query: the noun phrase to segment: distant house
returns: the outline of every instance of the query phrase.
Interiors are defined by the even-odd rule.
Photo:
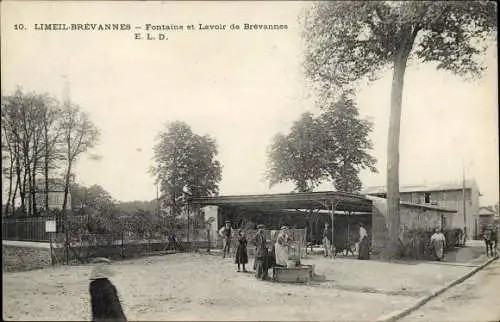
[[[466,227],[468,238],[478,238],[481,228],[479,224],[479,198],[481,195],[475,180],[467,180],[464,182],[431,184],[421,185],[406,185],[400,187],[400,194],[401,202],[430,205],[436,206],[442,208],[457,210],[457,215],[453,217],[452,222],[447,224],[447,226],[458,228]],[[386,186],[378,186],[376,187],[369,187],[360,192],[361,194],[370,195],[378,197],[386,198]]]
[[[478,226],[480,232],[485,227],[490,225],[494,223],[495,218],[496,214],[493,210],[488,207],[482,207],[479,209],[478,218]]]
[[[58,178],[49,178],[49,190],[46,192],[45,179],[38,179],[36,182],[36,189],[35,193],[36,199],[36,204],[38,209],[45,209],[45,198],[48,193],[48,208],[51,210],[62,210],[63,206],[64,196],[64,189],[65,185],[63,180]],[[68,192],[68,197],[66,209],[71,209],[71,194],[72,193]]]

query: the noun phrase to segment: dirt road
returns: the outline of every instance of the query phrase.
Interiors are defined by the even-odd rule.
[[[283,284],[257,281],[251,274],[237,273],[234,259],[191,253],[187,253],[114,262],[111,268],[117,273],[112,279],[118,290],[128,320],[213,320],[324,321],[373,321],[382,316],[409,306],[424,296],[475,268],[469,264],[455,265],[448,263],[408,262],[391,263],[374,260],[360,261],[353,259],[340,259],[309,258],[305,262],[315,265],[317,273],[326,276],[326,281],[310,285]],[[88,287],[91,265],[65,266],[27,272],[3,273],[3,308],[4,320],[88,320],[90,312]]]
[[[401,320],[406,322],[417,321],[500,321],[500,260],[496,260],[484,269],[462,283],[448,290],[409,315]]]

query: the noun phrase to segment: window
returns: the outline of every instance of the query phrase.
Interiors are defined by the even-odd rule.
[[[429,202],[430,204],[430,193],[426,192],[425,194],[424,192],[424,203],[428,204]]]
[[[444,216],[442,216],[442,227],[443,229],[447,228],[447,218]]]

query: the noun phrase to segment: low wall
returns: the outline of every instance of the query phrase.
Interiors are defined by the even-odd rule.
[[[101,257],[105,257],[113,259],[126,259],[152,255],[153,254],[165,251],[168,244],[165,242],[141,242],[139,243],[129,243],[122,245],[116,244],[97,246],[73,246],[70,251],[69,258],[70,261],[76,261],[80,258],[82,260],[87,260],[91,258]],[[208,248],[208,242],[199,241],[197,242],[178,242],[181,251],[190,251],[199,248]],[[65,260],[65,253],[64,248],[59,248],[57,251],[58,257]]]
[[[122,244],[124,245],[114,243],[106,245],[91,246],[85,245],[72,245],[68,257],[66,255],[66,250],[62,244],[55,244],[53,251],[54,264],[66,263],[67,258],[72,263],[88,262],[91,258],[101,257],[105,257],[116,260],[134,258],[156,254],[160,253],[166,250],[167,242],[158,242],[138,241],[132,243]],[[4,271],[21,271],[44,268],[51,266],[50,249],[47,243],[25,242],[19,241],[3,241],[2,250],[2,263]],[[191,242],[177,242],[181,250],[190,251],[199,248],[208,248],[208,242],[204,241],[195,241]]]
[[[399,256],[417,259],[427,259],[431,258],[431,254],[429,245],[430,237],[437,227],[444,230],[448,248],[455,247],[458,243],[457,232],[451,227],[443,227],[443,217],[448,219],[455,214],[419,205],[403,203],[400,206],[400,240],[401,244]],[[372,255],[379,256],[389,243],[389,232],[390,222],[387,217],[387,200],[382,198],[369,197],[373,200],[372,223]]]
[[[50,249],[46,247],[38,247],[30,245],[23,245],[19,242],[11,246],[8,242],[3,242],[2,247],[2,267],[4,271],[18,271],[38,269],[50,266]],[[25,244],[31,244],[30,242]]]

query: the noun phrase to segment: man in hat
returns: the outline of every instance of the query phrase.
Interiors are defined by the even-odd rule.
[[[267,241],[264,232],[265,226],[261,224],[257,226],[258,230],[252,242],[252,243],[256,245],[255,262],[255,277],[258,279],[263,280],[267,279],[268,271],[267,260],[268,254]]]
[[[225,221],[225,226],[224,226],[219,230],[219,234],[222,238],[223,242],[223,258],[225,258],[227,253],[228,258],[230,254],[230,253],[231,233],[232,235],[231,222],[228,220]]]
[[[486,257],[493,256],[493,244],[491,239],[491,235],[492,231],[491,231],[490,227],[486,226],[483,229],[483,238],[485,242],[486,248]]]
[[[497,256],[498,254],[498,230],[496,226],[492,225],[491,228],[491,233],[490,237],[493,248],[494,256]]]
[[[108,265],[112,262],[108,259],[104,258],[98,258],[93,262],[99,264],[91,271],[89,290],[91,300],[92,318],[92,322],[105,321],[127,321],[120,302],[115,286],[110,282],[108,278],[114,275]]]

